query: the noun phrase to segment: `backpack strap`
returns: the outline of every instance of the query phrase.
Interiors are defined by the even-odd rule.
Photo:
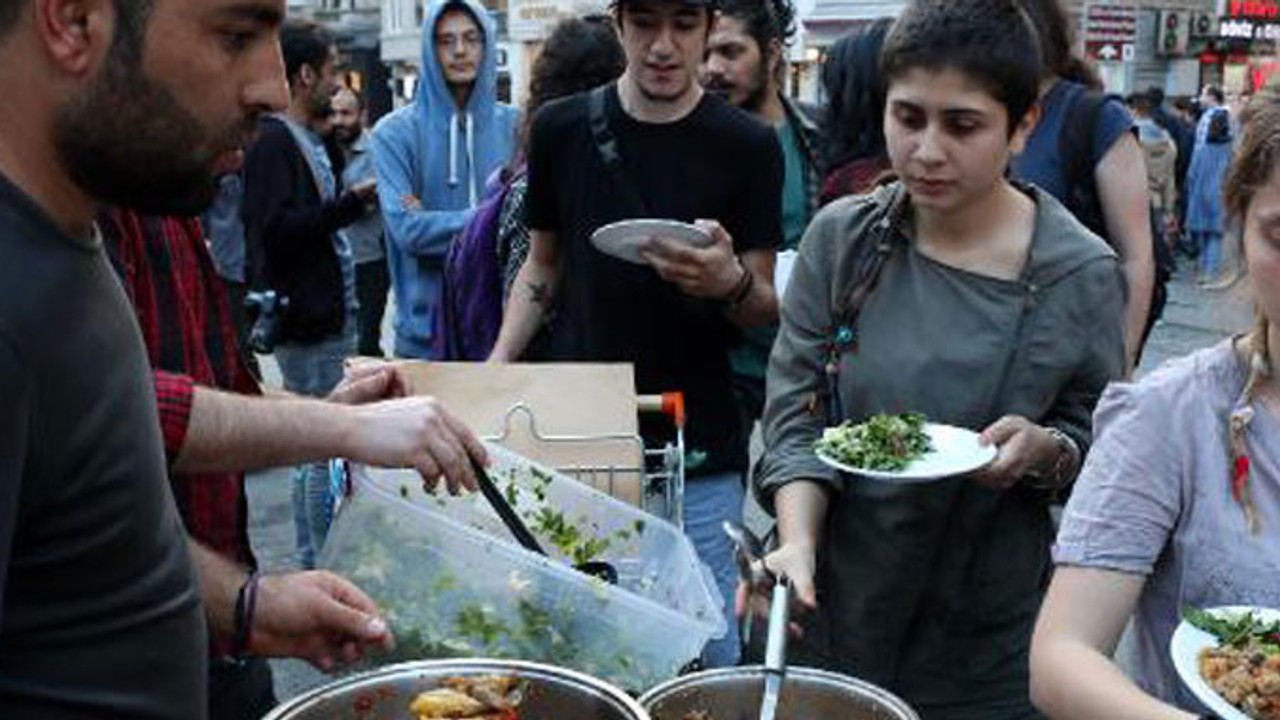
[[[1110,243],[1094,174],[1097,151],[1097,128],[1107,100],[1101,92],[1085,88],[1073,95],[1063,119],[1063,125],[1058,137],[1058,156],[1063,159],[1063,172],[1066,188],[1064,203],[1076,218],[1090,230]]]
[[[1069,187],[1094,184],[1093,174],[1097,125],[1106,100],[1105,96],[1094,90],[1084,89],[1073,96],[1063,120],[1063,130],[1059,134],[1059,157],[1064,158],[1064,175]]]
[[[830,333],[825,370],[826,401],[825,406],[828,424],[837,425],[845,419],[839,391],[839,372],[841,357],[844,353],[856,351],[858,342],[857,321],[862,308],[873,291],[894,248],[894,240],[899,236],[901,225],[906,215],[908,194],[900,183],[878,191],[876,195],[887,194],[887,198],[879,204],[877,215],[871,222],[868,233],[853,240],[856,245],[856,269],[854,280],[847,293],[838,298],[833,313],[835,324]]]
[[[646,205],[630,178],[625,172],[617,140],[609,124],[605,106],[606,94],[614,85],[607,84],[593,89],[588,93],[588,121],[596,148],[618,191],[622,193],[623,199],[641,218],[647,215]]]

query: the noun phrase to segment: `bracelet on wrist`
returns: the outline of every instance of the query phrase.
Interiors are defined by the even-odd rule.
[[[249,575],[238,591],[235,605],[231,656],[238,660],[243,659],[247,654],[255,609],[258,584],[261,577],[257,570],[253,570]]]
[[[735,308],[743,303],[750,294],[754,284],[754,275],[739,259],[737,263],[743,274],[727,295],[723,298],[723,302],[731,307]]]
[[[1047,431],[1056,444],[1057,452],[1052,462],[1046,470],[1034,470],[1027,475],[1027,485],[1036,489],[1053,490],[1058,490],[1064,487],[1069,480],[1068,473],[1078,449],[1073,439],[1065,433],[1055,427],[1048,427]]]

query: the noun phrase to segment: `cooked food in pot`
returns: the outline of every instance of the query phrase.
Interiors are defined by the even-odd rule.
[[[442,687],[418,694],[409,706],[409,710],[415,720],[518,720],[517,710],[524,694],[524,683],[512,676],[484,676],[480,677],[457,677],[444,679]]]

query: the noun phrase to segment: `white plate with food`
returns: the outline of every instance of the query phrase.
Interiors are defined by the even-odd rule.
[[[901,415],[875,415],[861,423],[847,422],[837,427],[827,428],[815,447],[818,458],[830,467],[874,480],[903,483],[922,483],[963,475],[983,468],[995,459],[998,450],[993,446],[982,446],[977,433],[963,428],[927,422],[923,415],[910,413]]]
[[[591,237],[591,244],[602,252],[619,259],[639,264],[647,264],[640,252],[653,238],[662,238],[687,244],[696,248],[704,248],[712,244],[713,240],[710,234],[695,225],[679,221],[660,219],[631,219],[606,225],[596,230]]]
[[[1170,652],[1176,671],[1187,688],[1209,709],[1224,720],[1280,719],[1280,669],[1280,610],[1247,606],[1225,606],[1202,610],[1187,608],[1170,641]],[[1261,663],[1254,663],[1258,656],[1265,658]]]

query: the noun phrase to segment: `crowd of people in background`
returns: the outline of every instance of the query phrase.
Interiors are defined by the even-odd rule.
[[[1280,289],[1280,98],[1264,90],[1232,107],[1219,86],[1171,103],[1156,87],[1123,99],[1109,94],[1076,48],[1068,15],[1058,0],[911,0],[899,17],[872,22],[834,44],[821,71],[821,104],[799,103],[790,92],[786,60],[796,21],[790,0],[614,0],[607,14],[564,19],[541,47],[522,109],[498,100],[496,23],[476,0],[432,0],[425,11],[416,95],[384,118],[369,118],[359,88],[343,85],[334,37],[319,23],[285,19],[281,0],[22,0],[0,5],[0,77],[31,98],[28,117],[0,114],[0,397],[0,715],[15,717],[255,718],[276,704],[267,657],[300,657],[328,670],[395,642],[373,599],[341,576],[316,569],[336,504],[329,458],[416,469],[428,485],[470,491],[486,452],[471,430],[386,363],[350,365],[353,356],[484,362],[631,362],[639,393],[684,392],[688,409],[684,528],[729,608],[751,613],[761,589],[742,584],[723,523],[740,523],[748,494],[776,517],[776,542],[763,565],[793,582],[799,603],[795,661],[862,677],[898,693],[926,718],[1194,717],[1201,709],[1179,684],[1164,651],[1182,605],[1280,604],[1273,576],[1280,552],[1260,529],[1280,524],[1280,391],[1273,376]],[[818,462],[812,449],[824,426],[906,408],[979,433],[998,459],[970,476],[922,486],[860,483]],[[1258,322],[1249,332],[1130,383],[1181,259],[1205,287],[1253,276]],[[298,572],[261,574],[248,541],[245,472],[296,464],[291,482]],[[648,237],[633,263],[601,253],[590,241],[598,227],[636,217],[693,222],[710,240],[704,248]],[[759,659],[732,622],[701,658],[713,668]],[[1132,617],[1138,662],[1126,676],[1108,656]],[[263,389],[259,356],[279,366],[284,391]],[[646,444],[664,444],[670,428],[641,427]],[[1059,531],[1049,509],[1070,496]],[[382,337],[388,303],[395,332]]]

